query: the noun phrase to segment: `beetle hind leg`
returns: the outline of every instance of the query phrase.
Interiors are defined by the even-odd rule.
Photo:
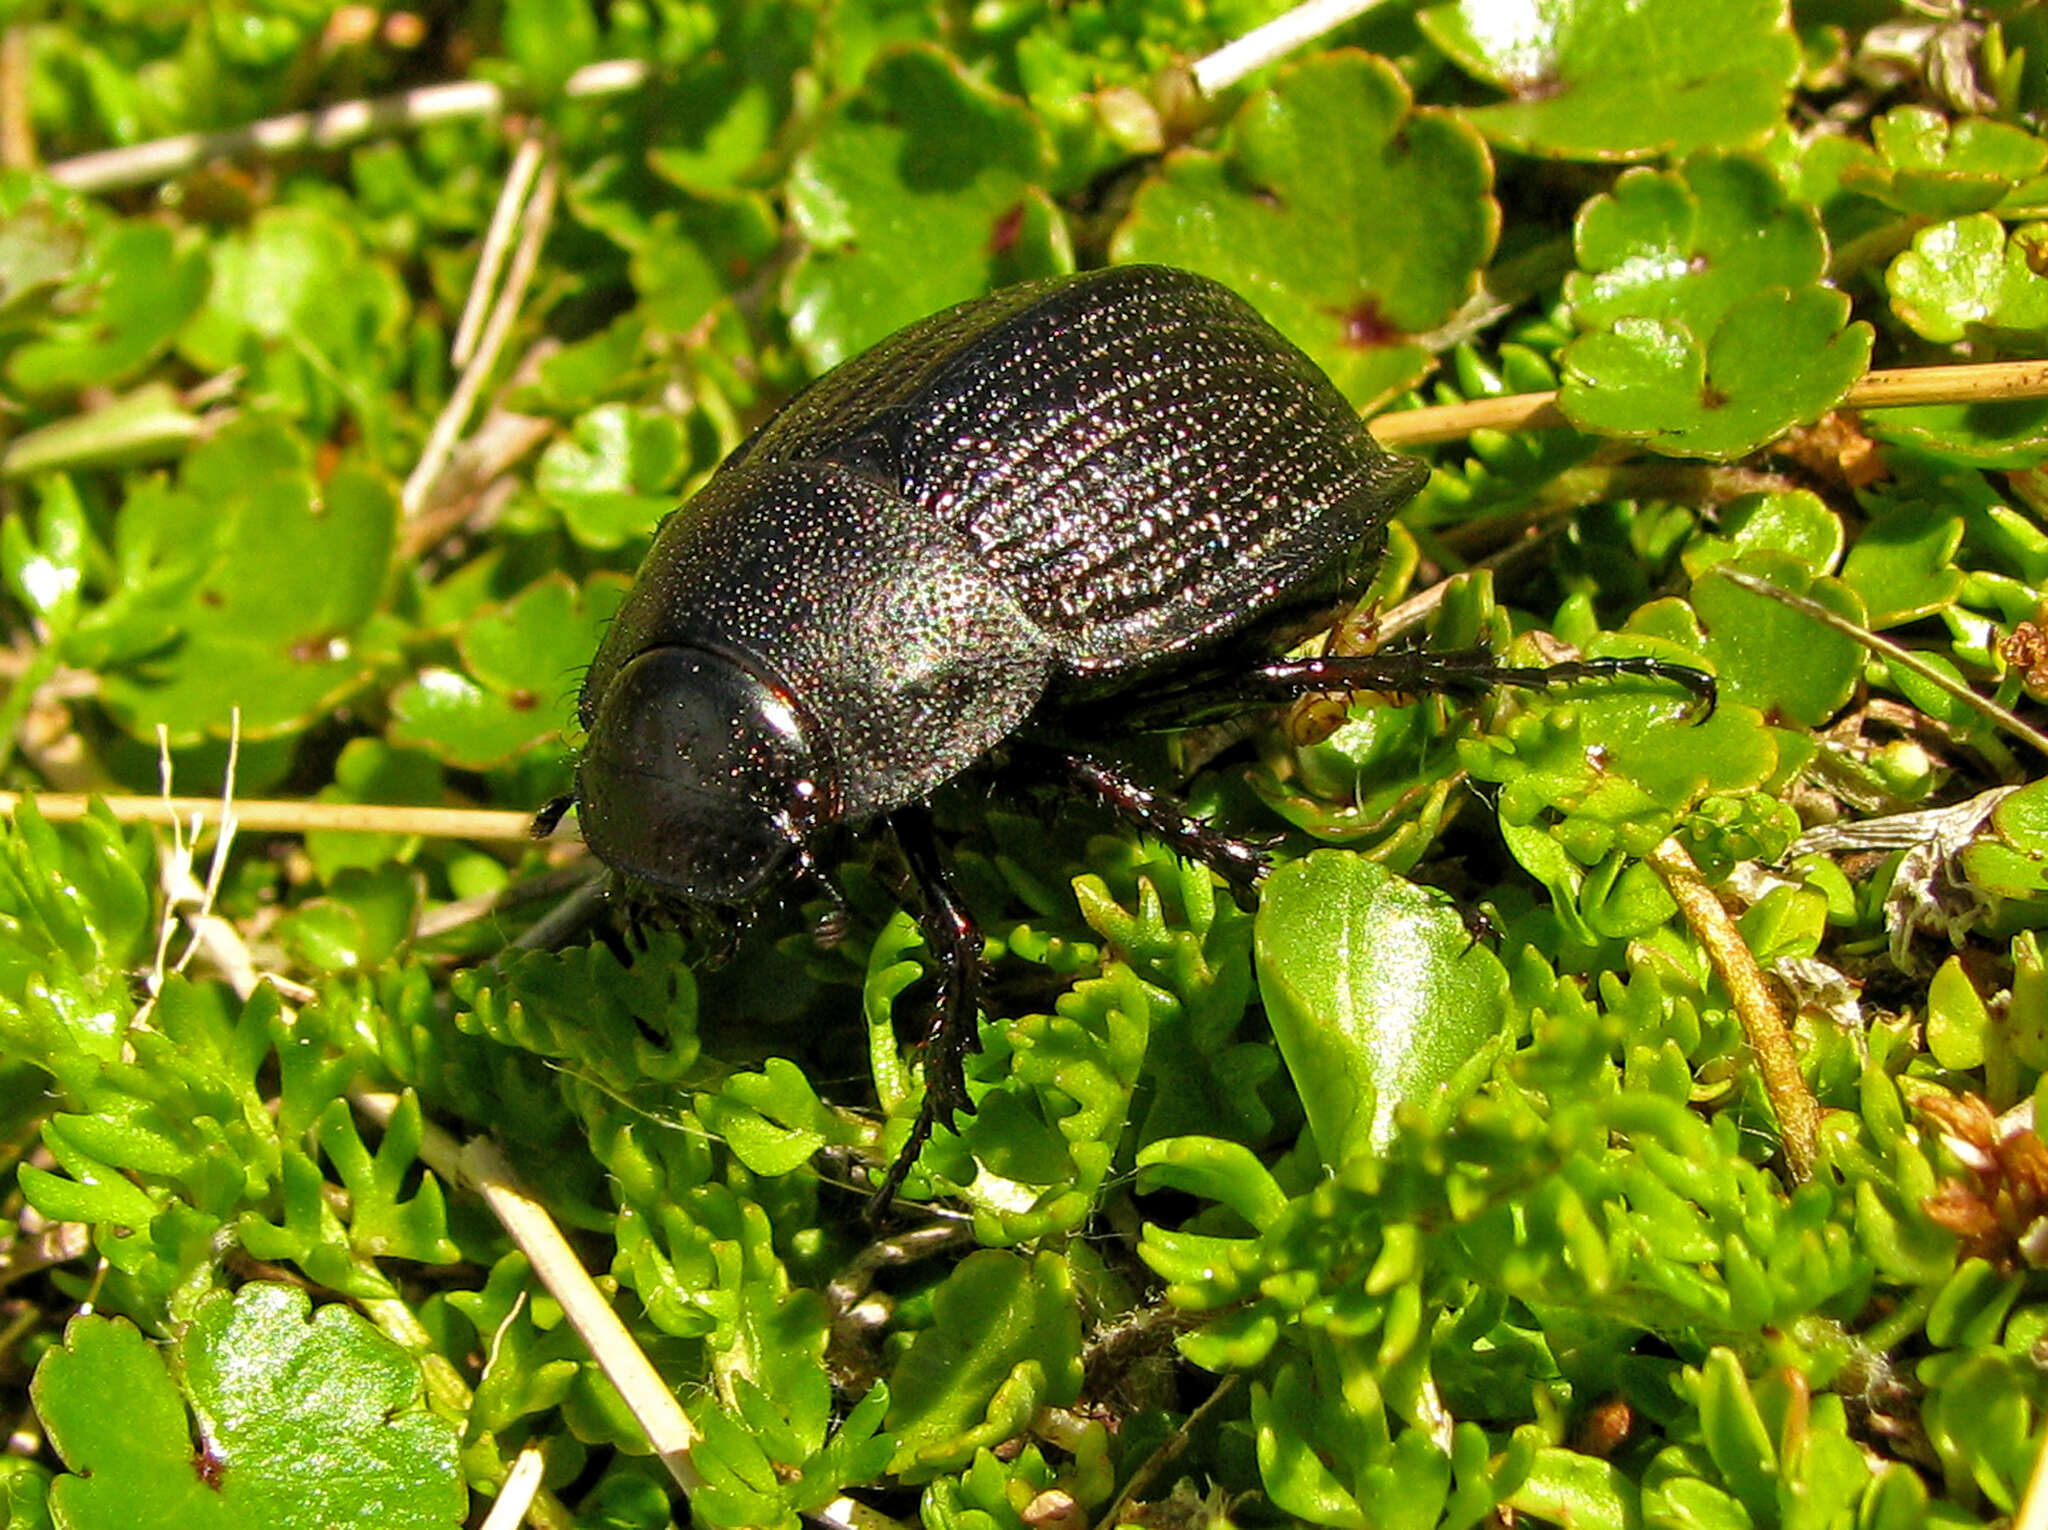
[[[893,1199],[938,1124],[952,1129],[956,1114],[974,1110],[965,1085],[965,1055],[979,1049],[982,938],[941,857],[928,813],[921,807],[909,807],[893,813],[890,822],[921,895],[919,924],[937,969],[938,991],[931,1025],[925,1040],[925,1095],[907,1141],[869,1201],[869,1219],[878,1219]]]
[[[1718,698],[1715,676],[1693,666],[1651,656],[1623,656],[1567,661],[1541,666],[1504,665],[1487,649],[1443,652],[1415,650],[1356,655],[1323,655],[1270,661],[1232,675],[1206,678],[1151,698],[1123,720],[1132,732],[1226,718],[1261,706],[1322,692],[1369,691],[1392,695],[1454,692],[1481,693],[1497,687],[1540,688],[1621,676],[1653,679],[1674,684],[1691,693],[1698,723],[1712,717]]]

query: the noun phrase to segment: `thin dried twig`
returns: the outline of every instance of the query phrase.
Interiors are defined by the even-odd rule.
[[[532,185],[544,159],[544,139],[537,129],[529,131],[518,146],[493,212],[451,350],[451,363],[458,369],[468,366],[474,356],[492,294],[497,290],[499,276]]]
[[[2012,1530],[2048,1530],[2048,1435],[2044,1435],[2019,1511],[2012,1521]]]
[[[442,1178],[475,1191],[494,1213],[622,1397],[678,1485],[690,1492],[703,1485],[689,1454],[701,1437],[673,1394],[592,1279],[547,1210],[523,1191],[495,1143],[483,1137],[462,1144],[429,1122],[424,1125],[419,1157]],[[400,1104],[398,1095],[363,1091],[350,1096],[358,1109],[381,1125],[387,1125]]]
[[[1369,425],[1379,443],[1391,449],[1443,443],[1462,439],[1477,430],[1560,429],[1569,423],[1556,406],[1556,391],[1473,400],[1449,405],[1437,405],[1377,415]]]
[[[406,563],[417,561],[461,529],[479,530],[515,485],[507,475],[519,461],[555,434],[556,422],[493,405],[477,426],[450,454],[421,513],[405,521],[400,531],[397,557]],[[537,361],[559,348],[546,340],[532,348],[508,381],[507,389],[514,389],[537,372]]]
[[[1239,1378],[1234,1374],[1224,1376],[1181,1425],[1162,1441],[1132,1475],[1096,1522],[1096,1530],[1112,1530],[1124,1506],[1146,1490],[1161,1471],[1184,1451],[1192,1434],[1207,1414],[1230,1394]]]
[[[430,503],[437,482],[507,341],[535,271],[551,220],[559,181],[558,167],[550,161],[539,170],[533,192],[522,213],[520,238],[475,352],[430,431],[419,462],[403,487],[401,502],[406,517],[416,516]]]
[[[17,22],[0,30],[0,169],[33,169],[37,161],[37,151],[29,100],[31,67],[29,27]]]
[[[545,1463],[544,1454],[538,1446],[530,1443],[521,1450],[508,1471],[490,1511],[480,1530],[515,1530],[525,1517],[541,1485]]]
[[[1944,403],[1978,403],[2048,397],[2048,360],[2019,361],[1875,370],[1851,388],[1841,407],[1860,409]],[[1459,440],[1479,429],[1501,430],[1559,428],[1569,423],[1556,406],[1556,391],[1481,399],[1379,415],[1370,424],[1378,442],[1393,449]]]
[[[313,111],[292,113],[220,132],[181,134],[136,145],[78,156],[48,167],[53,180],[92,195],[146,185],[188,172],[215,159],[250,154],[278,155],[305,149],[338,149],[377,135],[413,129],[438,122],[499,115],[507,103],[499,86],[485,81],[463,81],[425,87],[388,96],[340,103]],[[594,63],[576,71],[563,86],[565,95],[583,98],[628,92],[645,83],[653,74],[650,64],[634,58]]]
[[[235,804],[234,817],[239,829],[272,833],[299,833],[332,830],[413,834],[434,838],[521,842],[530,839],[531,814],[513,811],[278,800],[245,800]],[[221,803],[215,798],[119,796],[96,797],[88,794],[0,792],[0,815],[12,815],[27,795],[45,819],[74,822],[86,816],[93,801],[103,802],[118,821],[168,825],[198,819],[198,830],[221,822]]]
[[[1212,96],[1260,68],[1274,62],[1377,5],[1384,0],[1309,0],[1197,61],[1191,71],[1197,88],[1204,94]]]
[[[241,708],[236,706],[231,709],[231,724],[227,759],[223,773],[220,803],[220,827],[210,858],[206,880],[201,888],[197,905],[189,915],[192,926],[191,938],[173,970],[182,975],[209,935],[209,923],[215,919],[214,912],[237,826],[234,798],[240,746]],[[169,771],[167,767],[164,774],[165,796],[169,796]],[[159,734],[165,747],[168,766],[167,736]],[[191,839],[196,841],[198,834],[196,825]]]
[[[1759,1076],[1777,1119],[1788,1175],[1797,1185],[1810,1181],[1818,1149],[1819,1105],[1800,1072],[1798,1053],[1782,1011],[1741,932],[1682,845],[1668,838],[1645,858],[1663,880],[1729,994],[1758,1067]]]

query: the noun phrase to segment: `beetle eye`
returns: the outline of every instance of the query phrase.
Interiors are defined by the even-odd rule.
[[[584,837],[599,858],[626,875],[691,899],[713,902],[744,902],[770,884],[798,850],[817,813],[817,779],[805,730],[785,691],[726,654],[693,647],[664,647],[643,652],[617,671],[598,705],[588,744],[577,770],[577,796]]]

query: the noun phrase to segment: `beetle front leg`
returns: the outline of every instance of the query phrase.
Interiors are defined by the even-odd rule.
[[[956,1113],[974,1110],[966,1090],[964,1064],[967,1052],[980,1049],[978,1026],[983,941],[979,930],[958,894],[939,851],[929,815],[920,805],[898,810],[889,820],[921,896],[919,926],[937,967],[938,992],[932,1022],[925,1040],[925,1097],[905,1145],[869,1202],[869,1217],[876,1218],[887,1208],[937,1124],[952,1129]]]
[[[1179,855],[1207,866],[1222,878],[1242,900],[1252,894],[1270,869],[1270,857],[1260,846],[1225,834],[1187,812],[1180,800],[1147,787],[1086,753],[1057,755],[1064,774],[1075,784],[1173,849]]]

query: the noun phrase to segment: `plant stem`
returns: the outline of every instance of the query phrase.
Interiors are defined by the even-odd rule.
[[[1819,1107],[1800,1070],[1797,1050],[1778,1003],[1740,932],[1686,850],[1674,839],[1665,839],[1645,859],[1659,873],[1731,997],[1777,1119],[1789,1178],[1797,1185],[1810,1181],[1818,1148]]]
[[[1840,408],[1860,409],[1947,403],[1979,403],[2048,397],[2048,360],[2026,360],[1878,370],[1869,373],[1850,389]],[[1557,406],[1558,393],[1550,391],[1474,400],[1452,405],[1430,406],[1380,415],[1370,423],[1374,435],[1385,447],[1396,448],[1449,442],[1481,429],[1503,430],[1557,428],[1570,423]]]
[[[381,97],[344,102],[316,110],[286,114],[220,132],[183,134],[67,159],[49,167],[51,178],[80,192],[95,194],[147,185],[188,172],[214,159],[245,154],[282,154],[304,149],[335,149],[381,134],[452,120],[496,116],[507,106],[504,91],[486,81],[458,81]],[[624,93],[640,86],[652,75],[651,66],[640,59],[614,59],[588,65],[572,74],[562,89],[571,98]]]
[[[1846,619],[1813,600],[1782,589],[1744,570],[1721,566],[1713,572],[1745,590],[1780,603],[1848,637],[1883,658],[1889,665],[1905,670],[1964,704],[2048,758],[2048,736],[2002,705],[1927,662],[1895,642]]]
[[[412,834],[439,838],[523,842],[530,839],[531,815],[513,811],[280,800],[240,800],[233,807],[239,830],[290,834],[326,830]],[[51,821],[83,820],[95,800],[103,803],[118,821],[167,825],[200,819],[203,827],[221,822],[221,801],[216,798],[121,796],[102,797],[88,794],[0,792],[0,816],[12,816],[25,797],[31,797],[43,817]]]
[[[1213,96],[1252,73],[1378,5],[1384,0],[1308,0],[1197,61],[1191,71],[1195,84],[1204,95]]]
[[[480,1195],[513,1241],[620,1394],[679,1487],[691,1492],[703,1485],[689,1455],[701,1437],[639,1345],[591,1277],[547,1210],[520,1188],[497,1145],[486,1137],[460,1144],[431,1123],[425,1123],[419,1156],[435,1173]],[[400,1103],[396,1095],[361,1091],[350,1096],[359,1111],[384,1125]]]

